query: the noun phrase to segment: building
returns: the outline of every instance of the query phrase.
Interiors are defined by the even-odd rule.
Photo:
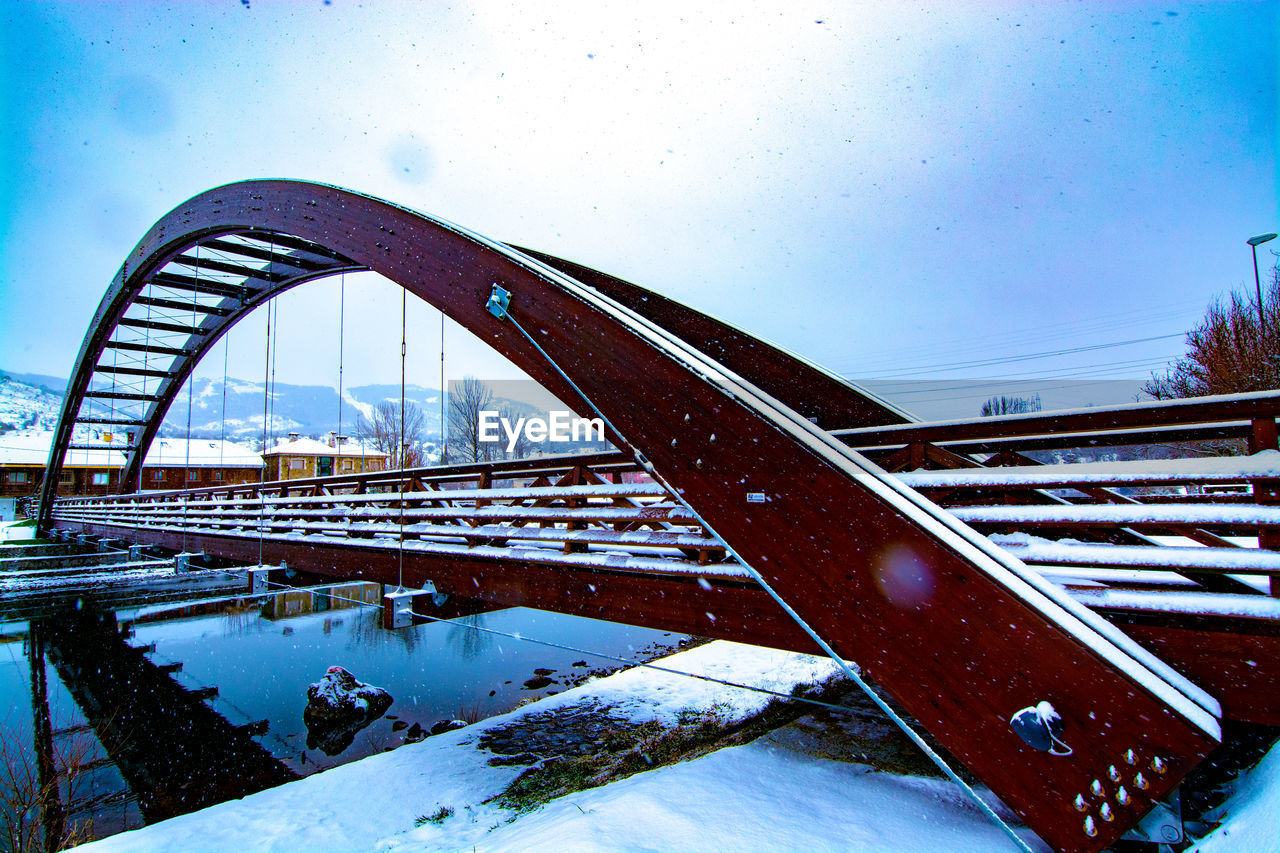
[[[289,433],[287,439],[262,453],[268,480],[290,480],[385,470],[389,456],[360,441],[350,441],[344,436],[331,435],[328,442],[302,437],[297,433]]]
[[[202,488],[222,485],[260,482],[263,475],[263,457],[251,449],[233,442],[214,439],[161,438],[154,441],[144,462],[140,490],[174,490],[186,488]]]
[[[251,482],[258,482],[262,476],[262,457],[244,446],[216,439],[161,438],[153,441],[143,466],[141,490],[169,490]],[[127,436],[100,431],[91,437],[79,436],[74,443],[102,445],[93,449],[70,449],[65,457],[57,489],[58,495],[99,495],[119,492],[121,471],[126,459]],[[53,435],[51,431],[5,433],[0,436],[0,498],[21,498],[36,495],[41,487]]]

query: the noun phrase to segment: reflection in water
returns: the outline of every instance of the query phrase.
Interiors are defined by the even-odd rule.
[[[448,644],[463,660],[473,660],[479,657],[493,646],[493,636],[479,629],[485,627],[485,614],[480,613],[454,619],[445,638]]]
[[[226,608],[221,611],[225,617],[223,624],[223,637],[232,637],[243,636],[250,633],[260,633],[263,629],[263,622],[261,618],[262,604],[257,601],[250,600],[239,602],[230,602]]]
[[[144,650],[129,646],[114,614],[99,614],[88,608],[60,612],[31,622],[31,641],[45,641],[56,670],[109,755],[137,795],[139,808],[148,822],[183,814],[299,778],[254,740],[246,728],[234,726],[207,705],[208,691],[189,691],[178,683],[169,672],[146,657]]]
[[[350,616],[354,621],[347,645],[348,649],[378,650],[390,646],[402,648],[406,653],[412,653],[419,643],[419,633],[415,631],[390,631],[382,628],[381,611],[377,609],[364,609]]]
[[[10,698],[16,720],[4,719],[0,745],[29,767],[33,788],[39,788],[38,755],[53,752],[52,771],[63,805],[34,802],[29,812],[36,831],[87,841],[85,825],[101,836],[194,809],[419,740],[450,719],[474,720],[505,712],[543,693],[523,687],[535,669],[554,673],[547,691],[561,688],[574,673],[577,655],[489,634],[477,629],[557,639],[570,645],[626,656],[654,643],[677,643],[660,632],[522,609],[481,612],[488,606],[465,598],[422,603],[423,610],[450,623],[428,622],[396,631],[382,630],[380,610],[343,601],[378,602],[382,590],[375,584],[332,587],[332,594],[296,592],[228,600],[146,605],[118,612],[98,611],[87,600],[81,609],[32,611],[31,620],[0,623],[0,641],[19,654],[0,655],[0,695]],[[303,719],[308,686],[335,664],[392,693],[396,701],[389,711],[339,743],[309,745]],[[0,800],[0,832],[7,806]]]
[[[95,742],[92,733],[66,724],[62,714],[56,720],[49,712],[47,692],[41,701],[37,681],[45,682],[43,652],[34,655],[33,678],[32,737],[24,742],[18,739],[17,732],[26,726],[14,725],[13,716],[27,711],[15,702],[0,734],[0,849],[14,851],[62,849],[93,839],[93,813],[109,795],[95,795],[87,782],[96,763],[93,758]],[[28,644],[28,652],[36,650],[36,644]]]
[[[57,777],[55,768],[52,727],[48,701],[44,642],[40,632],[33,631],[28,638],[29,667],[31,679],[32,716],[34,721],[34,742],[37,760],[37,772],[38,790],[44,795],[40,797],[41,822],[44,832],[46,849],[55,850],[65,831],[65,814],[61,800],[56,794]]]

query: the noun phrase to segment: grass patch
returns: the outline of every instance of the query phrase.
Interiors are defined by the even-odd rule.
[[[429,824],[440,826],[446,820],[454,814],[454,808],[446,806],[441,806],[436,812],[430,815],[422,815],[417,817],[414,822],[415,827],[420,827]]]
[[[733,721],[726,716],[726,706],[718,705],[708,709],[689,709],[679,714],[677,726],[669,727],[655,721],[633,724],[616,721],[599,740],[600,749],[581,755],[548,759],[524,772],[504,791],[489,801],[519,814],[533,810],[560,796],[600,786],[640,772],[696,758],[721,748],[749,742],[794,718],[804,710],[795,702],[775,700],[756,715],[741,721]]]

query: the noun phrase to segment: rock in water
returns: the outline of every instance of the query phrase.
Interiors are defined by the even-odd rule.
[[[457,719],[451,720],[443,720],[436,723],[429,729],[429,735],[433,736],[444,733],[464,728],[469,725],[466,721]]]
[[[389,693],[381,688],[360,682],[343,667],[331,666],[321,680],[308,686],[308,702],[303,717],[308,730],[308,748],[321,748],[327,755],[336,755],[346,749],[360,730],[379,717],[392,705],[393,699]]]
[[[393,698],[384,689],[358,681],[351,673],[339,666],[328,667],[324,678],[308,686],[308,704],[306,714],[321,719],[346,719],[368,716],[372,719],[382,715],[393,704]]]

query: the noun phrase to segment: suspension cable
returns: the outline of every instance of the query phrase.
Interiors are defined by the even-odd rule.
[[[264,347],[264,384],[262,465],[260,469],[259,495],[258,562],[262,564],[263,546],[263,537],[265,521],[265,499],[264,488],[266,480],[266,454],[268,450],[268,433],[267,429],[269,386],[268,382],[271,360],[271,323],[272,299],[267,305],[265,342]],[[277,455],[277,459],[283,458]]]
[[[341,273],[340,278],[340,312],[339,337],[338,388],[337,432],[334,439],[335,449],[335,468],[340,466],[342,443],[343,375],[344,366],[345,296],[345,273]],[[340,473],[336,469],[333,473]]]
[[[881,710],[945,775],[973,800],[980,810],[991,820],[1025,853],[1034,852],[973,788],[961,778],[945,759],[934,749],[898,714],[886,703],[853,665],[843,659],[767,582],[723,537],[719,535],[683,497],[681,493],[662,478],[638,449],[631,445],[612,424],[608,418],[542,347],[537,341],[511,314],[509,308],[504,307],[499,317],[509,320],[518,331],[544,358],[549,364],[620,439],[627,443],[637,460],[651,477],[670,492],[707,530],[725,543],[726,550],[735,557],[745,570],[783,609]]]
[[[142,360],[143,375],[140,379],[140,390],[142,394],[147,394],[147,385],[151,378],[146,375],[149,364],[149,352],[152,311],[151,299],[154,295],[154,282],[150,277],[147,282],[147,289],[148,303],[146,307],[146,327],[144,331],[144,348]],[[137,490],[142,491],[144,472],[144,459],[137,459],[138,481]],[[118,325],[116,331],[118,341]],[[134,359],[133,364],[138,363]],[[123,484],[121,486],[123,492]]]
[[[116,421],[116,403],[115,394],[117,390],[117,374],[114,368],[118,367],[119,349],[112,348],[112,376],[111,380],[110,419]],[[120,470],[117,476],[117,491],[124,494],[125,488],[122,478],[128,458],[128,443],[126,430],[126,445],[125,458],[121,461]],[[90,406],[90,418],[92,415],[92,406]],[[107,444],[114,445],[114,440]],[[110,451],[108,451],[108,459],[110,459]],[[111,486],[108,482],[108,491]]]
[[[228,329],[223,337],[224,345],[224,371],[222,389],[219,458],[219,469],[224,471],[225,430],[226,414],[226,401],[227,391],[229,347],[230,329]]]
[[[272,339],[270,369],[270,384],[271,388],[270,401],[270,419],[272,428],[271,436],[274,440],[274,402],[276,383],[276,364],[278,348],[279,303],[277,299],[273,298],[271,302],[271,309],[274,314],[274,324],[271,330]]]
[[[187,552],[187,534],[190,498],[186,493],[190,486],[191,430],[195,371],[194,364],[186,379],[188,392],[184,468],[182,489],[183,493],[182,548],[183,552]],[[192,328],[191,336],[194,337],[198,324],[198,313],[194,306],[199,304],[200,293],[199,289],[200,279],[199,259],[201,246],[197,242],[194,254],[196,259],[192,301],[193,305],[191,318]]]
[[[404,474],[406,450],[405,443],[405,384],[407,341],[406,328],[407,288],[402,288],[402,310],[401,325],[402,337],[400,355],[400,411],[398,461],[400,476],[396,479],[399,485],[398,520],[399,529],[398,538],[398,587],[403,590],[404,534],[404,515],[405,511],[404,494],[405,478]]]
[[[447,464],[448,433],[445,410],[445,314],[441,310],[440,351],[440,382],[439,391],[441,439],[440,446],[440,464]]]

